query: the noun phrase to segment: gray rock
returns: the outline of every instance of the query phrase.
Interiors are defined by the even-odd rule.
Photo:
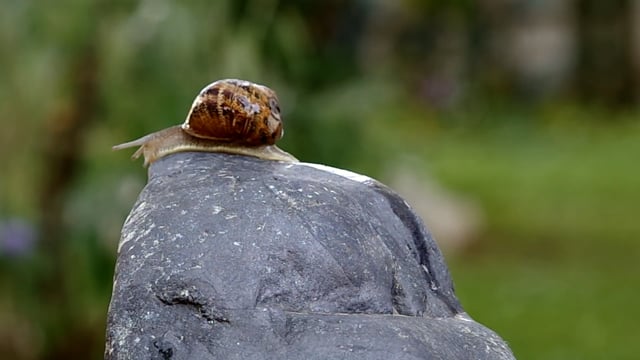
[[[150,166],[148,182],[125,223],[120,242],[113,293],[108,316],[106,359],[514,359],[506,344],[494,332],[468,318],[455,296],[448,269],[434,240],[406,202],[382,184],[363,176],[315,164],[290,164],[232,155],[208,153],[178,153],[161,159]]]

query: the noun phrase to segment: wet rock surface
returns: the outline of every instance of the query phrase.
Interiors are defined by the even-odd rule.
[[[383,185],[364,176],[314,164],[265,161],[249,157],[208,153],[177,153],[151,164],[148,181],[123,227],[108,319],[105,359],[513,359],[509,348],[494,332],[468,318],[456,297],[448,271],[435,241],[405,201]]]

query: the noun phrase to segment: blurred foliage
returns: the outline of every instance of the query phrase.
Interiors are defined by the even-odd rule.
[[[640,349],[631,338],[639,312],[632,300],[640,293],[636,260],[640,254],[638,211],[640,202],[640,128],[637,108],[640,40],[632,32],[640,9],[634,2],[560,1],[342,1],[242,0],[208,1],[130,0],[58,1],[0,0],[0,165],[0,358],[18,359],[100,358],[103,349],[104,329],[120,227],[145,180],[145,172],[124,153],[111,153],[111,145],[182,122],[196,93],[209,82],[223,78],[241,78],[265,84],[279,92],[287,132],[280,146],[305,161],[323,163],[381,177],[408,155],[419,158],[417,175],[433,177],[448,187],[478,201],[486,217],[486,227],[463,252],[447,254],[460,298],[471,315],[496,331],[511,344],[517,357],[544,359],[634,359]]]

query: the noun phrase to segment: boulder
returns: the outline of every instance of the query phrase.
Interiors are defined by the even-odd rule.
[[[119,245],[113,291],[108,317],[105,359],[514,359],[503,339],[467,316],[455,295],[448,269],[432,236],[405,201],[387,187],[368,177],[316,164],[266,161],[251,157],[213,153],[182,152],[165,157],[150,165],[148,181],[124,224]]]

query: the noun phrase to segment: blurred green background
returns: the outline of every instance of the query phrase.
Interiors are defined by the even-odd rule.
[[[265,84],[279,92],[287,133],[279,145],[304,161],[322,163],[370,175],[394,187],[419,211],[443,248],[464,308],[477,320],[498,332],[509,343],[518,359],[636,359],[640,351],[638,321],[640,234],[640,121],[640,1],[553,0],[457,1],[445,0],[353,1],[233,0],[207,1],[130,0],[60,1],[0,0],[0,359],[83,359],[103,357],[105,323],[120,227],[147,178],[141,163],[128,160],[132,151],[111,152],[110,146],[182,122],[195,95],[208,83],[221,78],[241,78]]]

